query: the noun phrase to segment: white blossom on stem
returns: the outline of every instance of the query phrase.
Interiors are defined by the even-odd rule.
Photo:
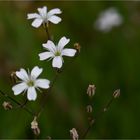
[[[60,14],[63,12],[58,8],[56,8],[49,11],[47,11],[47,7],[45,6],[41,8],[36,9],[38,10],[38,13],[31,13],[27,14],[27,19],[34,19],[32,23],[32,26],[36,28],[38,28],[38,27],[42,25],[40,24],[51,22],[55,24],[58,24],[61,20],[61,18],[55,15]]]
[[[99,17],[95,23],[95,25],[94,23],[96,29],[103,32],[107,32],[112,31],[110,30],[114,27],[116,27],[122,24],[123,20],[122,16],[121,15],[116,8],[111,7],[111,8],[108,9],[100,13]]]
[[[20,79],[21,79],[20,83],[12,87],[12,89],[14,93],[14,95],[18,95],[22,93],[22,92],[26,92],[27,90],[27,99],[30,100],[36,100],[37,96],[36,89],[42,88],[44,89],[48,89],[49,87],[50,81],[46,79],[37,79],[40,74],[42,73],[43,69],[38,67],[39,66],[35,66],[32,70],[30,74],[30,72],[27,73],[25,69],[21,68],[20,71],[16,71],[16,76]]]
[[[55,68],[61,68],[63,64],[64,60],[63,61],[63,56],[67,56],[72,57],[75,55],[76,51],[77,50],[73,49],[64,48],[64,46],[68,44],[70,40],[70,39],[65,38],[67,37],[62,37],[59,41],[57,45],[56,45],[50,40],[47,41],[47,43],[43,44],[42,43],[43,47],[48,51],[39,54],[40,60],[53,59],[52,62],[52,66]]]

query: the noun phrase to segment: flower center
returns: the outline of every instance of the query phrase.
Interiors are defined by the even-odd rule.
[[[34,82],[35,81],[31,80],[29,81],[28,81],[27,85],[30,87],[34,86]]]
[[[60,56],[61,54],[61,52],[57,51],[56,50],[55,56]]]

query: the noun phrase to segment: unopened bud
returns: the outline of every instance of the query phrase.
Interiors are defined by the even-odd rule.
[[[11,103],[9,102],[4,101],[2,105],[3,106],[5,110],[11,110],[13,108]]]
[[[37,135],[41,134],[40,133],[40,130],[38,126],[38,123],[36,119],[38,118],[34,117],[34,119],[31,123],[31,129],[32,129],[34,134]]]
[[[114,91],[113,96],[115,98],[119,98],[120,94],[120,89],[118,89]]]
[[[87,105],[86,110],[87,108],[87,113],[92,113],[93,110],[91,105]]]
[[[76,52],[80,53],[81,47],[79,43],[75,43],[74,46],[74,48],[78,51]]]
[[[89,97],[90,97],[94,96],[96,88],[95,85],[89,85],[87,89],[87,93]]]
[[[76,129],[74,128],[73,127],[70,131],[71,136],[73,140],[78,140],[79,136]]]

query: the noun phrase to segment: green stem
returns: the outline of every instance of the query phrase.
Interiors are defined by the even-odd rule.
[[[0,91],[1,95],[2,95],[7,98],[9,99],[18,105],[31,115],[34,116],[34,113],[30,110],[24,105],[19,102],[7,94],[5,93],[1,90]]]
[[[36,114],[36,115],[38,119],[40,115],[44,109],[46,104],[46,101],[49,95],[50,94],[55,83],[59,73],[57,71],[55,75],[55,76],[51,84],[51,85],[46,94],[44,94],[45,96],[43,99],[41,106],[39,110]]]
[[[85,139],[90,130],[97,120],[98,119],[103,115],[101,114],[103,114],[108,110],[115,98],[113,96],[107,103],[104,108],[100,110],[94,118],[93,117],[89,123],[89,125],[85,131],[82,137],[82,139]]]
[[[48,23],[44,23],[44,27],[47,35],[48,40],[52,40],[51,37],[49,30],[49,24]]]

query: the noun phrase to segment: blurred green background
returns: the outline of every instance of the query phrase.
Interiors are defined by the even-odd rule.
[[[52,81],[55,73],[51,65],[51,61],[39,61],[38,54],[43,51],[42,45],[41,44],[46,42],[46,34],[42,27],[36,29],[31,26],[31,20],[27,20],[27,13],[35,12],[38,7],[46,6],[50,9],[55,8],[59,8],[64,12],[59,16],[62,18],[62,22],[57,25],[51,24],[50,30],[56,44],[63,35],[71,39],[71,41],[67,47],[73,47],[74,42],[79,42],[82,47],[80,54],[71,65],[72,58],[65,58],[64,70],[60,75],[57,80],[51,94],[46,102],[46,107],[39,119],[39,126],[41,130],[41,135],[37,138],[47,138],[47,136],[51,136],[53,138],[70,138],[69,130],[75,127],[81,135],[88,125],[86,109],[85,109],[89,102],[86,91],[88,84],[92,83],[96,85],[96,93],[92,101],[93,107],[93,116],[97,113],[111,97],[114,90],[120,87],[121,91],[121,95],[119,99],[115,100],[108,112],[103,115],[96,123],[88,134],[87,138],[140,138],[140,120],[139,122],[140,114],[140,31],[140,2],[136,1],[108,1],[53,1],[28,1],[26,2],[14,1],[8,2],[0,2],[0,89],[18,100],[22,100],[22,95],[14,96],[12,90],[11,91],[12,84],[9,77],[11,72],[23,68],[31,68],[37,65],[44,68],[44,70],[41,77],[47,78]],[[0,138],[35,138],[30,128],[30,124],[33,119],[28,113],[21,109],[14,109],[10,111],[5,111],[2,106],[3,101],[8,101],[0,95]],[[106,33],[99,32],[94,28],[94,24],[100,12],[111,7],[115,7],[123,17],[123,24],[118,27],[113,28],[110,32]],[[41,93],[38,92],[38,99],[34,102],[30,102],[26,105],[35,111],[38,109],[41,101]]]

